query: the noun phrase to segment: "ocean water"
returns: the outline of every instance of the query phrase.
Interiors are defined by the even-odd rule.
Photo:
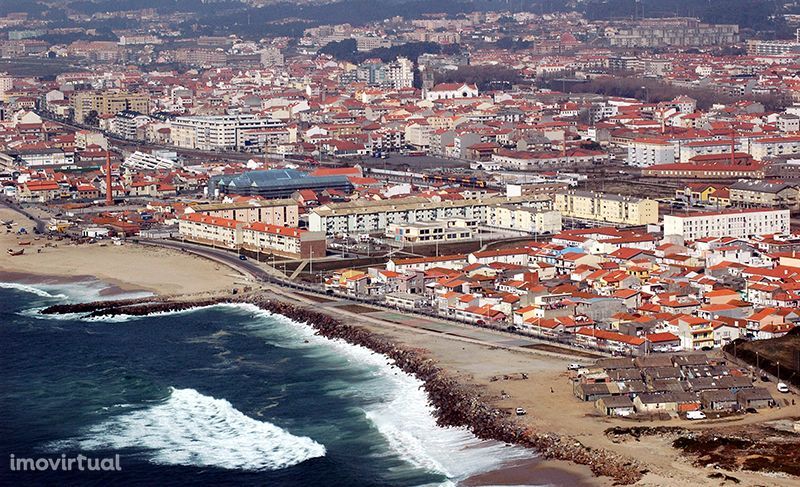
[[[398,486],[456,484],[474,475],[533,457],[531,451],[477,439],[466,430],[437,427],[419,381],[390,365],[384,357],[359,347],[315,336],[309,327],[246,305],[227,305],[149,316],[83,320],[80,316],[42,316],[36,312],[45,306],[66,301],[98,299],[102,285],[52,286],[1,284],[0,289],[0,467],[0,484],[47,484],[252,485]],[[11,458],[70,458],[80,454],[97,459],[119,455],[121,471],[11,472]]]

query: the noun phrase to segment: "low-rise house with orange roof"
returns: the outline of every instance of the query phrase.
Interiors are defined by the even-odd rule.
[[[568,301],[575,305],[575,314],[586,316],[595,322],[608,323],[615,314],[626,311],[626,308],[620,299],[605,296],[601,296],[590,292],[573,292]]]
[[[782,337],[794,329],[797,325],[790,323],[779,324],[777,323],[773,323],[762,326],[758,331],[755,336],[756,339],[762,340]]]
[[[675,314],[694,314],[701,306],[699,302],[693,299],[678,299],[663,301],[659,303],[660,306],[664,312]]]
[[[432,268],[437,267],[452,269],[461,269],[468,263],[466,254],[457,254],[455,255],[447,255],[441,256],[412,258],[398,259],[392,258],[388,260],[386,266],[387,270],[398,272],[403,272],[413,270],[425,271]]]
[[[626,307],[630,310],[634,310],[640,307],[641,301],[641,293],[639,290],[631,289],[620,289],[613,291],[610,296],[617,299],[620,299]]]
[[[586,253],[572,252],[561,254],[560,258],[556,263],[556,268],[559,273],[569,273],[581,265],[585,265],[594,268],[599,268],[604,259],[599,256]]]
[[[768,325],[783,325],[800,323],[800,310],[789,308],[764,308],[746,318],[747,322],[747,329],[749,334],[757,335],[759,331]],[[775,332],[779,333],[783,330],[777,329],[770,329],[767,333],[771,333]]]
[[[490,250],[475,252],[468,255],[468,259],[469,263],[479,263],[488,264],[492,262],[500,262],[527,266],[529,262],[529,249],[522,247],[517,248],[494,250]]]
[[[679,337],[672,333],[666,332],[660,332],[656,333],[651,333],[644,335],[647,342],[647,349],[651,352],[673,352],[681,350],[681,341]]]
[[[728,304],[730,301],[742,298],[739,292],[728,288],[724,288],[718,289],[703,294],[703,301],[708,304],[714,305],[723,304]]]
[[[626,355],[638,356],[645,353],[646,340],[640,337],[636,337],[610,331],[585,327],[578,330],[575,335],[577,343],[587,345],[588,347]]]
[[[536,319],[537,307],[532,305],[522,307],[513,311],[512,316],[512,323],[517,326],[521,327],[525,322],[529,320]]]
[[[484,305],[482,306],[470,306],[463,309],[456,309],[453,315],[456,319],[481,325],[498,324],[506,320],[506,315],[502,312],[493,308],[491,305]]]
[[[555,337],[564,333],[565,329],[562,323],[552,318],[532,318],[527,320],[519,327],[521,331],[537,336],[551,337]]]
[[[666,331],[674,334],[680,338],[682,348],[686,350],[694,350],[709,349],[714,347],[714,335],[711,321],[699,317],[682,314],[677,317],[668,321]]]
[[[714,346],[718,348],[723,347],[734,340],[744,337],[746,334],[746,321],[738,318],[720,317],[712,320],[712,324],[714,340]]]
[[[392,292],[385,295],[385,301],[387,305],[401,309],[413,310],[422,307],[427,302],[424,296],[418,294],[414,294],[402,292]]]

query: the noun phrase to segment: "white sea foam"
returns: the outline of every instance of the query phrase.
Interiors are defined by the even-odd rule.
[[[87,450],[115,450],[130,448],[147,450],[150,460],[155,464],[205,466],[250,471],[275,470],[292,466],[312,458],[324,456],[326,451],[324,446],[307,437],[297,437],[273,424],[252,419],[234,408],[228,401],[203,395],[193,389],[172,389],[170,397],[164,403],[122,414],[92,427],[84,437],[68,441],[68,445]],[[63,442],[56,446],[64,447]]]
[[[475,474],[493,470],[510,461],[526,458],[530,459],[536,455],[531,451],[520,447],[513,447],[494,441],[481,441],[466,428],[442,428],[436,424],[433,407],[429,404],[427,395],[423,388],[423,382],[390,364],[386,358],[367,349],[334,340],[333,346],[352,361],[366,365],[373,369],[376,380],[362,386],[380,394],[384,400],[376,401],[365,408],[366,417],[372,422],[394,451],[415,466],[443,474],[451,479],[460,480]]]
[[[0,288],[9,289],[13,289],[33,294],[41,297],[50,298],[59,298],[63,299],[68,297],[64,294],[58,294],[54,295],[44,289],[40,287],[18,283],[10,282],[0,282]]]
[[[349,386],[370,402],[365,408],[364,414],[385,439],[392,451],[414,466],[445,475],[452,480],[462,480],[475,474],[490,471],[510,462],[534,457],[535,453],[522,447],[508,446],[500,442],[479,440],[467,428],[442,428],[437,425],[422,382],[391,364],[389,358],[363,347],[354,345],[338,339],[330,339],[316,335],[311,327],[250,305],[235,305],[253,313],[256,318],[266,318],[286,324],[289,332],[286,336],[298,346],[309,346],[304,344],[306,340],[314,347],[323,346],[357,366],[366,367],[373,373],[374,379],[361,384]]]
[[[228,308],[232,311],[250,313],[255,319],[247,328],[271,332],[270,343],[274,346],[322,348],[345,358],[355,366],[369,368],[375,379],[359,385],[347,385],[370,403],[364,410],[365,416],[385,439],[392,451],[414,466],[444,475],[456,481],[464,479],[478,473],[490,471],[517,460],[533,458],[536,454],[530,450],[493,441],[478,440],[467,428],[442,428],[437,425],[422,382],[393,365],[388,358],[363,347],[350,344],[342,340],[325,338],[316,334],[308,324],[300,323],[250,304],[236,303],[216,305],[172,312],[153,313],[147,317],[187,313],[206,308]],[[168,414],[153,415],[149,408],[122,422],[100,426],[98,432],[117,425],[128,428],[126,435],[110,435],[118,442],[97,444],[101,447],[147,446],[135,441],[141,437],[158,450],[153,459],[161,463],[181,463],[170,459],[195,458],[182,448],[170,448],[172,433],[165,435],[140,434],[129,431],[140,429],[158,418],[167,418],[167,425],[174,423]],[[113,317],[91,318],[100,321],[125,321],[144,317],[120,315]],[[215,460],[228,463],[224,455],[216,455],[214,446],[205,451]],[[308,445],[304,451],[308,458],[324,455],[324,447],[318,445],[322,453],[316,454]],[[281,330],[275,330],[275,321],[284,325]],[[188,438],[180,442],[191,444]],[[314,443],[309,438],[297,438]],[[182,422],[176,422],[175,427],[179,427]],[[206,398],[211,401],[221,401],[211,398]],[[296,445],[298,452],[302,445]],[[246,417],[248,421],[258,422]]]

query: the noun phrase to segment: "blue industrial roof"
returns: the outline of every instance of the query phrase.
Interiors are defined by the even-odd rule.
[[[236,175],[226,175],[222,176],[217,179],[217,184],[221,186],[236,187],[249,187],[253,186],[262,187],[303,187],[309,184],[339,184],[348,181],[347,177],[341,175],[325,176],[312,176],[306,173],[291,169],[252,171]]]

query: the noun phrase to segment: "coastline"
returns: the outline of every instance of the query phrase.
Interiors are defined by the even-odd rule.
[[[635,458],[646,472],[636,485],[682,487],[686,485],[719,486],[715,476],[726,471],[746,485],[794,486],[797,478],[782,478],[749,471],[721,469],[717,466],[695,465],[691,457],[674,448],[671,439],[654,436],[628,441],[619,441],[605,433],[608,428],[632,423],[598,415],[591,406],[577,402],[568,389],[566,365],[577,359],[544,352],[502,349],[452,333],[430,330],[426,326],[413,324],[414,319],[394,319],[386,312],[365,313],[317,300],[281,287],[266,285],[259,290],[278,300],[291,301],[295,306],[332,315],[347,325],[362,328],[385,340],[411,350],[424,351],[452,380],[469,389],[491,408],[508,411],[523,405],[529,414],[509,420],[528,429],[561,437],[576,438],[589,450],[608,450],[624,461]],[[89,281],[109,283],[94,299],[125,298],[125,293],[152,292],[151,299],[204,299],[229,295],[231,288],[251,285],[237,272],[224,265],[187,253],[136,245],[110,246],[102,247],[93,245],[44,248],[45,240],[33,241],[24,256],[12,257],[0,252],[0,281],[21,282],[30,285],[73,284],[82,285]],[[551,482],[557,485],[612,485],[610,477],[596,477],[589,468],[567,460],[545,459],[544,454],[536,465],[514,466],[475,477],[477,482],[499,485],[520,484],[515,472],[543,469],[542,476],[551,468],[558,475],[565,475],[564,480]],[[536,379],[527,381],[495,380],[497,376],[518,374],[523,371]],[[0,233],[0,242],[8,247],[17,245],[17,235]],[[714,432],[716,425],[689,424],[685,427]],[[763,421],[772,412],[739,421],[735,424]],[[0,208],[3,218],[15,218],[19,214],[4,208]],[[34,253],[36,245],[43,249],[41,254]]]
[[[126,243],[122,245],[103,243],[75,245],[66,240],[49,240],[45,237],[29,234],[19,235],[15,233],[21,227],[31,228],[27,217],[9,208],[0,206],[0,220],[16,222],[11,233],[0,227],[0,280],[18,282],[35,280],[45,283],[54,283],[99,280],[117,287],[118,291],[108,290],[112,294],[135,292],[147,292],[160,295],[181,295],[227,291],[241,285],[242,277],[238,272],[228,267],[196,255],[158,247],[152,247]],[[10,256],[5,249],[25,249],[22,255]]]
[[[119,314],[141,316],[162,312],[172,312],[225,303],[246,303],[310,326],[321,336],[331,339],[339,339],[351,344],[364,347],[391,359],[396,367],[422,381],[438,424],[443,427],[466,427],[479,439],[493,440],[530,448],[544,460],[555,459],[587,466],[594,476],[609,477],[619,484],[631,484],[639,480],[642,474],[636,464],[609,451],[584,447],[577,439],[550,433],[539,433],[515,421],[498,409],[484,401],[474,384],[465,384],[447,372],[422,350],[403,346],[361,327],[343,323],[332,316],[269,297],[252,295],[222,296],[199,300],[173,300],[157,297],[147,300],[104,301],[58,305],[52,306],[42,311],[46,314],[74,312],[85,313],[89,316],[111,316]],[[541,468],[548,476],[567,484],[589,483],[589,478],[565,480],[575,471],[560,466],[548,465]],[[506,477],[505,471],[499,470],[496,475]]]
[[[523,431],[536,431],[546,438],[567,438],[574,446],[590,452],[606,451],[639,479],[627,479],[637,485],[681,487],[688,485],[717,486],[722,472],[745,485],[793,486],[798,478],[774,476],[765,473],[738,469],[726,470],[717,465],[695,464],[696,459],[673,447],[673,437],[652,436],[621,440],[606,432],[609,427],[632,424],[586,413],[583,405],[575,402],[564,386],[566,364],[575,359],[537,352],[506,350],[473,341],[465,341],[456,335],[433,332],[387,321],[365,314],[325,305],[285,289],[267,286],[250,294],[231,295],[218,293],[200,296],[154,296],[129,300],[136,309],[127,308],[125,312],[142,315],[167,309],[179,302],[182,309],[225,303],[248,303],[249,297],[258,292],[261,301],[274,301],[282,308],[295,310],[283,316],[308,324],[308,316],[324,316],[344,329],[356,329],[383,344],[378,352],[390,358],[401,349],[428,366],[435,366],[456,390],[481,403],[486,410],[510,411],[509,406],[523,404],[530,414],[520,417],[504,417]],[[552,485],[606,486],[624,483],[612,477],[598,475],[598,468],[605,468],[605,462],[578,457],[576,462],[572,455],[539,450],[536,445],[527,444],[540,454],[530,462],[509,464],[504,467],[472,476],[463,481],[462,485],[512,485],[541,480]],[[543,373],[543,381],[494,381],[495,374],[537,370]],[[88,304],[74,303],[70,306],[104,309],[114,305],[112,300]],[[715,431],[716,425],[683,425],[697,430]],[[148,309],[147,302],[158,302],[163,309]],[[498,397],[498,391],[510,391],[511,399]],[[550,386],[557,387],[556,394],[547,394]],[[122,310],[102,312],[111,316]],[[317,333],[324,336],[319,327],[311,326]],[[329,338],[345,338],[335,334]],[[756,422],[765,418],[750,418]]]

